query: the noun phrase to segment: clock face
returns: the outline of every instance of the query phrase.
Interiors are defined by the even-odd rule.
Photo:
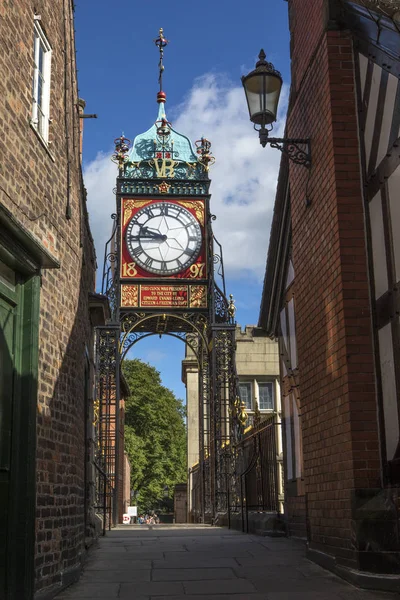
[[[188,268],[198,257],[202,243],[202,235],[200,225],[193,215],[186,209],[179,205],[166,202],[160,202],[147,205],[138,211],[130,221],[127,227],[125,237],[128,250],[132,260],[148,272],[161,275],[169,275],[180,272]]]

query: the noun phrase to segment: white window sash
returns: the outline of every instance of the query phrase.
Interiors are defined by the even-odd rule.
[[[262,410],[269,411],[273,411],[275,407],[274,406],[274,386],[273,382],[257,382],[258,388],[258,402],[260,411]],[[272,406],[270,407],[263,407],[262,405],[261,390],[263,387],[270,390],[270,394]]]
[[[251,383],[249,382],[240,382],[239,385],[239,392],[241,401],[245,402],[245,403],[247,410],[252,410],[253,408],[252,390]],[[242,396],[242,391],[245,390],[246,398],[245,400]]]
[[[51,62],[52,50],[39,24],[35,21],[34,28],[34,67],[33,90],[32,117],[31,122],[45,142],[48,142],[50,111],[50,88]],[[39,62],[41,47],[43,52],[42,63],[42,72],[39,71]],[[42,79],[41,91],[43,95],[39,99],[39,77],[43,78]]]
[[[40,38],[38,34],[35,25],[34,42],[34,67],[33,90],[33,94],[32,117],[32,124],[37,126],[38,122],[38,94],[39,72],[38,59],[39,55],[40,45]]]

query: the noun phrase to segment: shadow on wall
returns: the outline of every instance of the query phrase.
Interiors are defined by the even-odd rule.
[[[35,599],[50,598],[79,577],[85,552],[85,537],[94,534],[93,514],[89,512],[91,491],[89,471],[90,452],[88,435],[94,375],[93,364],[94,331],[90,320],[89,305],[89,292],[94,291],[95,258],[87,240],[81,269],[75,316],[68,338],[63,324],[55,323],[57,314],[51,314],[49,320],[43,308],[43,303],[46,286],[42,287],[41,336],[39,342],[39,385],[36,436],[37,440],[36,463],[37,489],[35,563]],[[59,319],[68,320],[68,294],[60,305]],[[58,375],[51,396],[46,395],[52,388],[51,375],[54,371]],[[63,275],[62,270],[54,273],[55,277]],[[57,329],[63,334],[58,338]],[[71,276],[69,271],[64,277]],[[84,260],[91,255],[91,260]]]

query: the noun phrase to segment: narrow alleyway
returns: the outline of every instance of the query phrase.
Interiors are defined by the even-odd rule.
[[[158,600],[226,600],[232,597],[236,600],[393,600],[400,598],[397,594],[388,594],[357,589],[307,560],[304,555],[304,547],[301,543],[283,538],[269,538],[243,534],[225,529],[200,526],[136,526],[112,531],[99,541],[99,547],[92,551],[80,581],[58,596],[57,600],[101,599]]]

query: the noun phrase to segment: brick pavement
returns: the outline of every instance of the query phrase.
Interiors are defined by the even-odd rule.
[[[99,541],[98,547],[91,552],[80,581],[57,596],[57,600],[103,599],[142,600],[226,600],[230,598],[237,600],[399,600],[400,595],[359,590],[306,559],[303,544],[286,538],[271,538],[248,535],[222,528],[214,528],[203,526],[131,526],[111,531]]]

